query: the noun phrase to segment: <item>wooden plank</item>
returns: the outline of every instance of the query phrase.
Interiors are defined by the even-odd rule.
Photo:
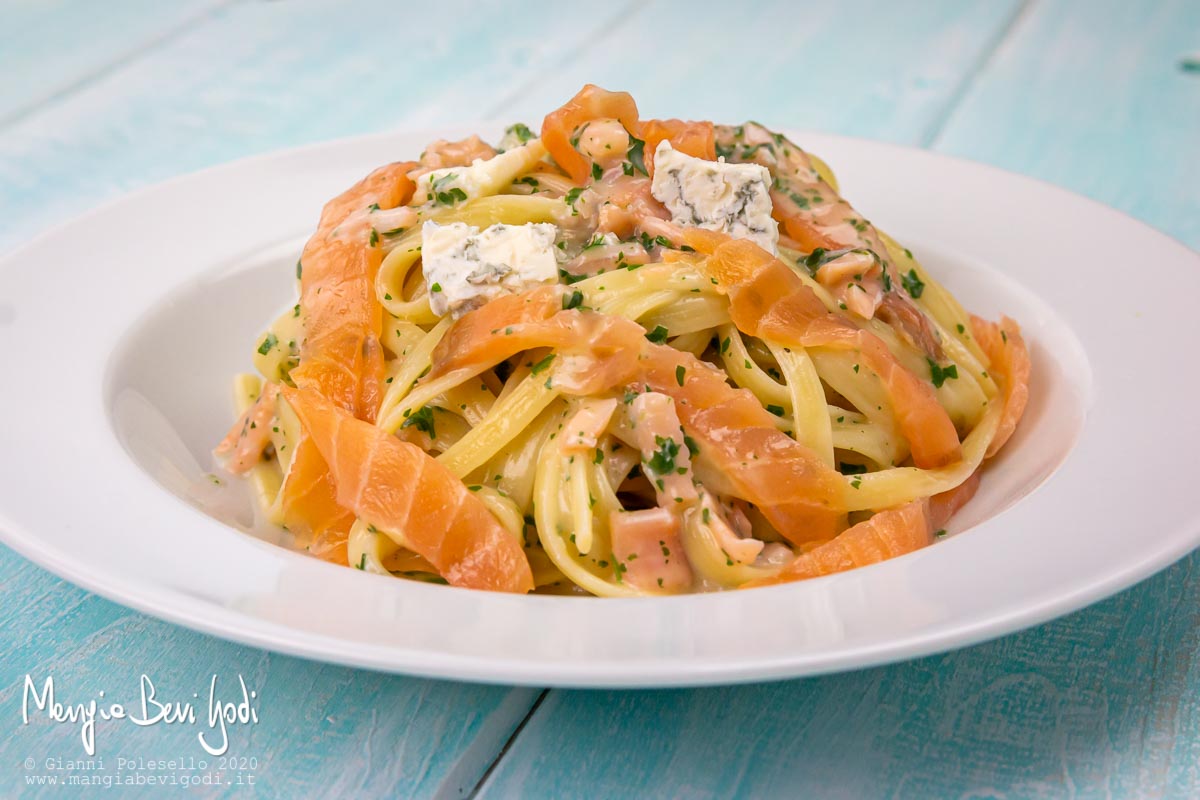
[[[316,2],[239,4],[227,8],[166,46],[113,70],[70,97],[0,130],[0,253],[52,224],[136,187],[238,157],[304,143],[401,126],[419,126],[476,119],[495,101],[558,65],[589,42],[594,28],[626,11],[618,6],[605,15],[567,11],[546,0],[527,3],[519,14],[505,2],[426,4],[416,17],[383,0],[347,4]]]
[[[917,142],[933,121],[944,116],[944,108],[1021,8],[1018,1],[962,3],[945,0],[908,4],[879,2],[798,4],[775,0],[731,8],[727,3],[705,0],[701,2],[645,4],[637,15],[607,32],[514,98],[505,98],[492,108],[493,116],[538,121],[588,82],[633,93],[644,115],[709,119],[734,123],[756,118],[772,126],[793,126],[902,142]]]
[[[485,785],[480,797],[512,797],[518,788],[530,796],[612,797],[636,788],[640,796],[704,798],[754,797],[889,798],[978,797],[1196,797],[1197,736],[1194,692],[1185,701],[1193,713],[1187,718],[1176,709],[1180,688],[1196,685],[1195,653],[1200,643],[1200,617],[1193,606],[1180,613],[1180,592],[1195,594],[1196,558],[1127,593],[1054,623],[983,646],[890,667],[795,682],[691,691],[627,692],[551,692]]]
[[[1041,4],[1021,21],[1014,37],[998,50],[985,78],[972,88],[935,140],[935,149],[984,161],[1060,184],[1150,222],[1195,248],[1200,248],[1200,218],[1197,189],[1200,185],[1200,72],[1185,70],[1182,61],[1200,47],[1200,4],[1186,0],[1167,0],[1155,3],[1091,2],[1087,0],[1058,0]]]
[[[153,0],[123,0],[101,3],[83,3],[66,0],[8,0],[0,14],[0,75],[8,76],[0,84],[0,124],[30,112],[40,104],[70,91],[156,46],[160,46],[197,23],[228,0],[186,0],[182,2],[164,3]]]
[[[1108,601],[1039,628],[963,651],[891,667],[789,683],[696,691],[646,692],[551,692],[489,777],[480,796],[505,797],[516,791],[562,797],[618,795],[634,786],[644,796],[896,798],[961,797],[1194,797],[1200,795],[1200,568],[1200,555],[1193,555],[1160,575]],[[943,127],[935,115],[925,133],[940,149],[1044,177],[1131,212],[1194,245],[1200,242],[1196,205],[1200,77],[1178,70],[1179,58],[1196,47],[1200,8],[1189,3],[1131,4],[1051,0],[1027,8]],[[1064,265],[1094,279],[1085,265]]]
[[[218,694],[226,699],[236,695],[238,675],[257,693],[258,724],[229,727],[230,755],[258,759],[256,795],[274,797],[326,796],[331,797],[461,797],[471,790],[531,706],[539,691],[405,678],[313,663],[228,643],[152,619],[65,584],[4,548],[0,548],[0,702],[14,713],[9,735],[0,738],[0,794],[12,796],[27,774],[54,774],[45,768],[46,758],[85,759],[77,725],[52,723],[32,704],[30,725],[20,724],[25,675],[31,675],[40,692],[46,677],[53,675],[58,702],[87,703],[104,691],[108,702],[123,702],[131,711],[139,708],[141,674],[150,676],[156,699],[196,703],[198,724],[139,727],[125,722],[96,722],[95,743],[108,775],[118,772],[117,758],[206,758],[196,736],[207,730],[207,700],[211,675],[218,675]],[[204,789],[203,796],[225,796],[226,789]],[[35,770],[24,770],[25,758],[35,757]]]

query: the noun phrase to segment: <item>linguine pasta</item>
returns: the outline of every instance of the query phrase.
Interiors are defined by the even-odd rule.
[[[216,452],[227,470],[248,477],[268,522],[286,527],[315,556],[381,575],[503,591],[633,596],[740,588],[811,578],[884,560],[932,543],[979,483],[981,466],[1003,446],[1020,418],[1027,397],[1029,358],[1016,323],[970,316],[904,247],[880,232],[841,197],[830,169],[783,136],[755,123],[733,126],[641,118],[631,96],[588,86],[534,130],[515,124],[494,147],[477,138],[431,144],[418,160],[383,166],[330,202],[296,266],[300,301],[271,324],[254,348],[255,371],[234,380],[240,418]]]

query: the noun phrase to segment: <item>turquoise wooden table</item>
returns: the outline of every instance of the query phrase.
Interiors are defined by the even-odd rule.
[[[1200,72],[1187,64],[1200,48],[1200,3],[1040,0],[889,2],[648,3],[440,2],[406,10],[397,3],[5,0],[0,6],[0,251],[128,190],[236,157],[343,135],[480,118],[537,120],[587,81],[631,91],[650,114],[740,120],[745,118],[899,142],[992,163],[1068,187],[1145,220],[1194,247],[1200,247]],[[78,788],[37,787],[36,775],[54,776],[53,759],[80,758],[78,725],[20,721],[25,676],[54,674],[61,694],[84,700],[102,691],[133,693],[142,672],[177,693],[206,689],[210,674],[242,675],[261,692],[261,721],[237,734],[233,753],[256,759],[255,796],[1039,798],[1043,797],[1200,797],[1200,556],[1194,555],[1121,595],[1050,624],[966,650],[888,667],[816,679],[708,690],[636,692],[546,691],[465,685],[324,666],[226,643],[154,620],[80,591],[0,547],[0,794],[71,796]],[[110,774],[117,760],[186,758],[197,753],[192,729],[105,725],[96,734]],[[0,453],[0,479],[48,482],[53,476],[26,476]],[[198,786],[187,790],[201,796],[235,796],[250,786]],[[121,788],[132,796],[165,796],[182,788]],[[1062,264],[1090,281],[1087,265]]]

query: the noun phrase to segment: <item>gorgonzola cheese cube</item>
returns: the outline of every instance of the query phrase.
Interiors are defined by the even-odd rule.
[[[518,225],[493,224],[484,230],[459,222],[443,225],[427,220],[422,227],[422,270],[428,290],[432,310],[440,316],[448,313],[456,318],[500,295],[521,292],[541,284],[557,282],[558,270],[554,246],[557,230],[553,224],[545,223]]]
[[[737,238],[748,238],[772,254],[777,253],[778,225],[771,215],[772,205],[770,197],[771,177],[767,168],[757,164],[730,164],[697,158],[676,150],[664,139],[654,154],[654,175],[651,189],[653,196],[665,205],[676,224],[723,232]]]

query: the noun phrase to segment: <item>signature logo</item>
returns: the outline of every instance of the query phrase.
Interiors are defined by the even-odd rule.
[[[190,701],[161,699],[150,677],[142,673],[139,682],[139,696],[132,706],[107,700],[105,690],[85,702],[63,703],[58,699],[54,676],[46,676],[39,691],[33,675],[25,674],[22,708],[22,721],[25,726],[40,713],[53,722],[78,725],[84,749],[88,756],[96,755],[96,721],[125,721],[144,728],[160,724],[196,726],[198,722],[204,728],[197,733],[198,742],[209,755],[222,756],[229,751],[229,732],[232,727],[258,724],[257,692],[249,689],[241,675],[237,675],[237,686],[229,698],[218,695],[218,675],[212,675],[207,692],[205,713],[198,715],[196,704],[200,696],[198,692],[192,693]]]

